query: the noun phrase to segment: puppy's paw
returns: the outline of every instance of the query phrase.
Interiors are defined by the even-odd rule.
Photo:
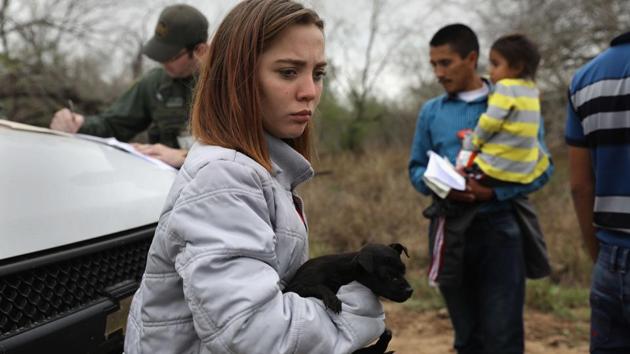
[[[341,312],[342,306],[342,302],[335,296],[331,297],[324,297],[323,301],[326,307],[330,309],[337,314]]]

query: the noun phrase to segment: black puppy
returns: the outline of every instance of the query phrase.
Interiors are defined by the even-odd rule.
[[[294,292],[303,297],[315,297],[323,300],[325,305],[336,313],[341,312],[341,303],[336,294],[340,287],[356,280],[371,290],[377,295],[396,302],[404,302],[410,297],[413,291],[410,285],[404,277],[406,268],[400,257],[403,251],[408,257],[407,248],[397,242],[388,246],[377,244],[369,244],[365,246],[358,252],[347,253],[317,257],[309,260],[300,267],[283,292]]]
[[[365,246],[358,252],[323,256],[311,259],[302,265],[284,290],[284,292],[294,292],[303,297],[315,297],[321,299],[327,307],[336,313],[341,312],[341,302],[336,294],[340,287],[356,280],[371,290],[377,295],[396,302],[405,302],[411,295],[413,290],[404,277],[406,268],[400,257],[403,251],[408,256],[406,247],[398,243],[394,243],[388,246],[377,244],[369,244]],[[374,345],[356,351],[357,354],[384,353],[391,338],[391,332],[387,329]]]

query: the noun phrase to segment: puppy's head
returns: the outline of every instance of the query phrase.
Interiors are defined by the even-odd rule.
[[[398,243],[395,243],[388,246],[379,244],[369,244],[363,247],[358,253],[355,259],[363,270],[358,277],[359,282],[372,290],[377,295],[398,302],[405,302],[411,295],[413,290],[405,277],[406,266],[401,259],[402,251],[408,256],[406,247]]]

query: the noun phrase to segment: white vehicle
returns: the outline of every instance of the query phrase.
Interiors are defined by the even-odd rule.
[[[145,266],[146,256],[165,199],[176,173],[115,147],[66,134],[0,120],[0,353],[118,353],[122,352],[123,330],[130,299],[137,287]]]

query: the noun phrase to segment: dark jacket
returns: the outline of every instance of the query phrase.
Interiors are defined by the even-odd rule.
[[[461,284],[463,271],[463,262],[466,231],[470,226],[477,214],[480,204],[466,204],[443,199],[434,198],[433,203],[423,211],[423,215],[431,221],[429,229],[429,254],[431,263],[429,271],[430,280],[444,286],[456,286]],[[512,206],[523,237],[523,248],[526,270],[526,276],[531,279],[537,279],[549,275],[551,270],[542,231],[538,222],[537,215],[532,205],[526,197],[519,197],[511,200]]]
[[[104,112],[97,115],[87,116],[84,124],[78,133],[87,134],[104,137],[114,137],[122,141],[128,141],[141,132],[148,128],[148,138],[150,143],[160,143],[175,148],[180,148],[177,137],[188,134],[188,117],[195,78],[177,79],[170,78],[162,67],[150,70],[137,81]]]

